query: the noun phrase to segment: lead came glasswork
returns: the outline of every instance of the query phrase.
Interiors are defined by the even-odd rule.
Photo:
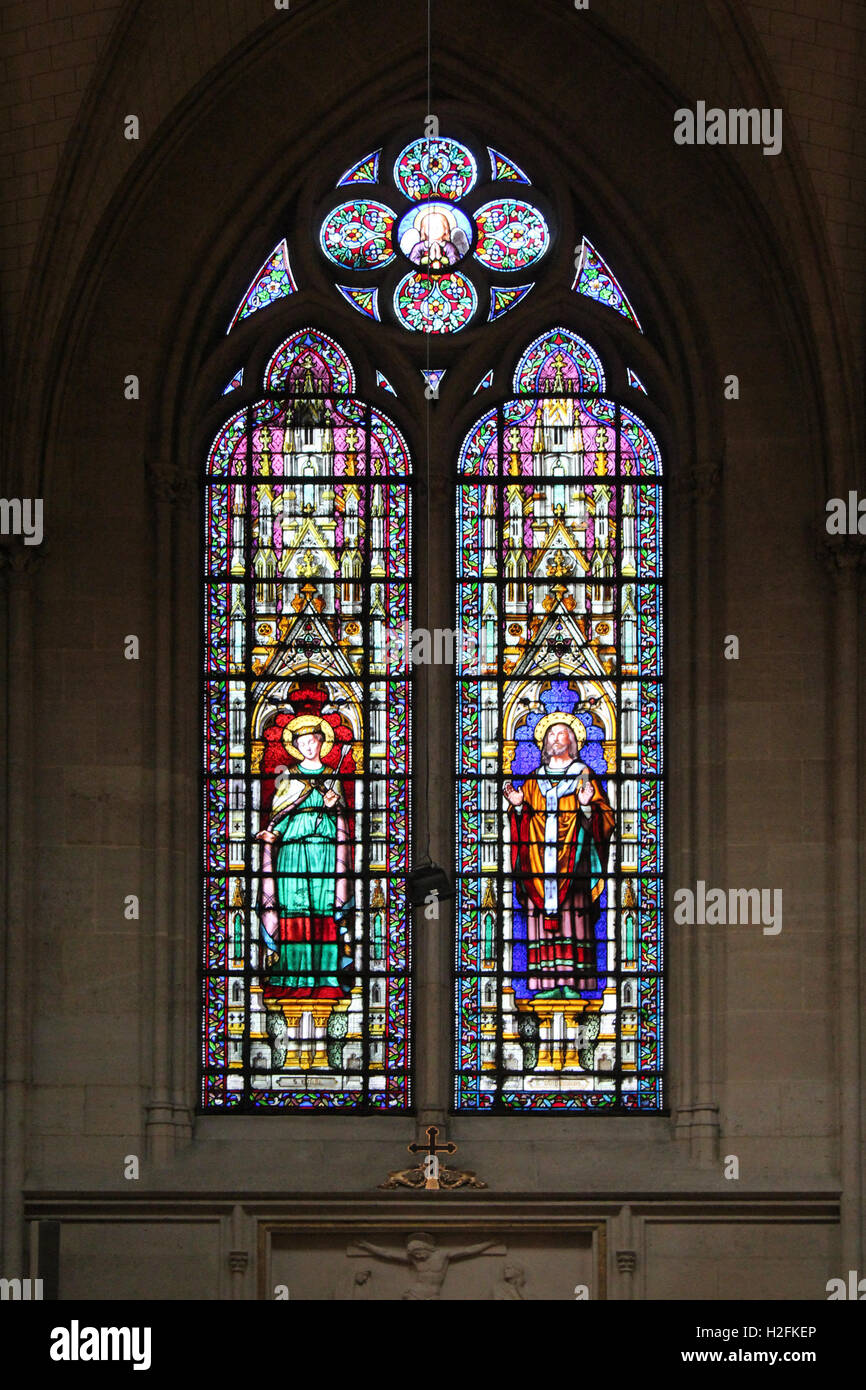
[[[481,207],[475,215],[478,232],[477,257],[487,268],[503,272],[521,270],[537,262],[549,246],[549,233],[544,219],[536,209],[521,200],[502,198]]]
[[[468,193],[475,184],[477,175],[475,159],[466,146],[453,139],[444,137],[423,137],[412,142],[402,151],[395,164],[394,173],[395,181],[408,198],[414,201],[430,198],[440,198],[455,201]]]
[[[400,220],[397,231],[397,238],[401,250],[414,264],[427,271],[436,272],[447,269],[464,258],[470,249],[473,236],[472,226],[467,216],[459,209],[440,202],[426,202],[408,210]]]
[[[507,287],[491,287],[491,303],[488,321],[493,321],[500,317],[521,302],[533,287],[532,283],[526,285]]]
[[[259,270],[244,295],[227,330],[227,334],[240,322],[258,310],[265,308],[278,299],[286,297],[296,292],[297,287],[291,267],[287,243],[284,238],[274,249]]]
[[[642,420],[605,396],[605,373],[597,353],[575,333],[557,327],[529,345],[515,371],[515,396],[484,415],[466,437],[459,464],[457,625],[478,635],[477,650],[462,651],[457,683],[457,791],[456,1108],[463,1111],[656,1111],[662,1108],[662,932],[663,718],[662,485],[659,447]]]
[[[572,288],[577,292],[595,300],[613,309],[631,321],[639,330],[643,331],[636,313],[615,276],[607,264],[588,240],[584,238],[582,244],[579,265]]]
[[[488,146],[488,151],[491,167],[491,176],[494,181],[500,181],[504,180],[521,183],[529,184],[530,180],[515,162],[493,148]]]
[[[364,315],[376,321],[380,321],[380,315],[378,305],[378,288],[349,287],[337,285],[337,289],[347,302]]]
[[[322,248],[328,258],[337,265],[353,269],[376,269],[387,265],[395,257],[391,241],[391,233],[395,219],[392,211],[382,203],[368,199],[356,199],[340,205],[328,217],[322,225],[320,239]]]
[[[351,185],[358,183],[375,183],[378,179],[378,174],[381,148],[364,157],[351,167],[338,181],[337,186]]]
[[[462,330],[476,314],[479,290],[474,275],[481,266],[507,276],[533,265],[548,251],[551,233],[542,214],[524,198],[502,197],[486,203],[473,214],[456,205],[477,183],[476,159],[468,147],[450,137],[430,136],[411,141],[396,159],[393,172],[395,186],[379,186],[379,157],[368,156],[350,169],[339,183],[374,182],[390,203],[396,196],[398,212],[379,199],[356,197],[337,206],[324,216],[319,233],[321,248],[331,262],[343,268],[378,274],[398,260],[398,265],[377,284],[335,286],[341,296],[367,317],[381,321],[379,287],[385,290],[382,307],[386,317],[392,304],[397,324],[411,332],[446,334]],[[490,285],[488,323],[517,308],[534,287],[534,283]],[[496,151],[489,148],[493,180],[529,184],[520,167]],[[400,262],[412,264],[415,274],[400,273]]]
[[[464,327],[472,317],[477,307],[477,295],[471,283],[456,271],[446,275],[436,276],[420,273],[410,273],[399,282],[394,297],[395,312],[404,325],[416,331],[428,333],[454,332]]]
[[[402,1111],[411,1103],[409,1072],[410,946],[406,891],[410,838],[410,749],[411,671],[386,652],[386,632],[411,622],[411,507],[409,450],[394,423],[354,395],[354,368],[337,342],[312,328],[296,332],[274,353],[265,374],[266,397],[227,421],[210,451],[205,492],[206,598],[205,610],[204,895],[202,1106],[209,1110]]]

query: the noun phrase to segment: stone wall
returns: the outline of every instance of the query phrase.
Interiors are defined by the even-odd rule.
[[[750,6],[760,43],[742,6],[599,6],[589,25],[562,6],[539,6],[547,27],[527,36],[517,11],[442,2],[438,12],[462,42],[442,44],[435,109],[528,160],[558,200],[557,272],[516,317],[442,346],[451,408],[433,414],[431,513],[435,535],[450,535],[452,459],[478,407],[470,392],[491,363],[504,383],[517,351],[545,326],[564,320],[642,377],[669,471],[669,880],[783,888],[785,928],[669,929],[669,1116],[656,1119],[449,1118],[449,926],[422,938],[417,993],[419,1122],[446,1124],[465,1164],[487,1181],[499,1229],[546,1201],[551,1249],[573,1222],[604,1233],[609,1295],[728,1297],[740,1261],[766,1258],[741,1296],[824,1297],[825,1282],[858,1259],[858,878],[856,546],[819,554],[825,498],[857,485],[856,398],[850,394],[863,307],[853,262],[863,206],[861,124],[839,101],[822,122],[824,90],[799,91],[797,43],[815,42],[841,78],[846,42],[861,43],[860,9],[843,3],[829,28],[808,7]],[[424,50],[400,25],[401,4],[327,9],[356,65],[356,79],[337,105],[332,48],[311,5],[278,22],[268,5],[161,3],[104,9],[58,3],[6,7],[5,210],[15,209],[1,312],[20,392],[10,425],[10,476],[46,497],[47,545],[28,579],[13,569],[9,598],[10,962],[5,1048],[11,1084],[6,1236],[14,1253],[26,1219],[61,1221],[62,1295],[90,1296],[123,1248],[152,1273],[117,1279],[130,1296],[150,1296],[169,1239],[159,1222],[183,1226],[183,1257],[158,1296],[253,1295],[262,1277],[258,1225],[300,1219],[281,1199],[332,1192],[376,1227],[376,1185],[401,1162],[414,1120],[197,1116],[198,468],[225,409],[218,393],[244,357],[259,361],[291,328],[311,320],[343,341],[368,386],[375,366],[394,363],[395,415],[418,457],[422,344],[383,344],[319,277],[304,227],[323,185],[392,128],[419,119]],[[754,151],[679,150],[671,141],[672,109],[685,100],[770,104],[785,89],[801,145],[773,161]],[[453,860],[449,673],[432,667],[420,684],[418,756],[430,740],[433,853]],[[646,334],[566,292],[574,235],[593,230],[641,308]],[[262,255],[287,231],[304,291],[224,336],[225,326]],[[434,544],[429,566],[430,626],[451,627],[452,599],[448,548]],[[141,112],[141,146],[122,140],[122,115]],[[406,1233],[410,1209],[391,1205],[394,1240]],[[727,1221],[720,1264],[709,1258],[719,1216]],[[725,634],[740,635],[740,661],[723,660]],[[122,658],[128,633],[141,637],[141,661]],[[140,376],[141,400],[123,398],[126,373]],[[124,920],[126,894],[141,896],[141,919]],[[739,400],[725,401],[723,379],[739,376]],[[739,1180],[724,1177],[725,1155],[739,1157]],[[123,1177],[128,1155],[140,1158],[140,1179]],[[294,102],[274,108],[290,73]],[[448,1218],[464,1238],[469,1207]],[[624,74],[612,103],[609,72]]]

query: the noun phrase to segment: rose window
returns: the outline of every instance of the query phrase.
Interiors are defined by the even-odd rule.
[[[337,187],[352,187],[354,194],[325,213],[319,240],[326,259],[351,276],[351,283],[338,283],[336,288],[357,310],[378,321],[391,316],[409,332],[455,333],[477,318],[484,289],[489,292],[488,322],[496,319],[520,302],[532,290],[534,281],[515,283],[541,260],[551,243],[546,218],[536,206],[520,196],[490,196],[500,182],[529,185],[529,180],[517,164],[489,148],[491,174],[481,184],[475,158],[466,146],[448,137],[424,137],[407,144],[395,161],[392,184],[380,178],[380,150],[368,155],[349,170]],[[370,185],[376,197],[362,194],[358,185]]]

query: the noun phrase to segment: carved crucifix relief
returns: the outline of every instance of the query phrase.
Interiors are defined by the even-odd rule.
[[[431,1235],[421,1232],[407,1236],[405,1251],[391,1250],[361,1240],[347,1248],[347,1256],[371,1255],[376,1258],[409,1266],[412,1272],[411,1282],[401,1296],[405,1300],[438,1300],[451,1262],[483,1255],[504,1255],[508,1252],[502,1243],[490,1241],[453,1249],[439,1248]]]

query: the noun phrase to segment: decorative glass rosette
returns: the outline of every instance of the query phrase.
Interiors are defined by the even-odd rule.
[[[513,185],[529,183],[521,168],[491,148],[489,184],[511,183],[510,196],[485,196],[474,156],[466,146],[451,138],[430,136],[414,140],[400,152],[393,167],[393,187],[380,183],[380,150],[361,159],[337,185],[354,193],[331,209],[322,222],[319,239],[323,253],[333,265],[358,277],[356,282],[335,287],[357,310],[381,322],[381,304],[390,304],[397,322],[411,332],[444,334],[459,331],[476,319],[482,297],[474,271],[480,266],[489,298],[487,321],[494,320],[517,305],[533,289],[533,283],[514,283],[547,253],[551,238],[547,223],[539,209],[514,192]],[[492,284],[490,274],[505,276],[502,284]],[[371,197],[360,191],[363,184],[370,184]],[[381,273],[393,267],[385,285]]]

